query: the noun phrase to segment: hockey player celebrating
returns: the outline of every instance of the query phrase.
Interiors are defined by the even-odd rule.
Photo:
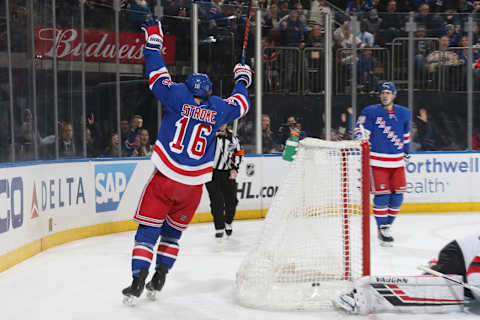
[[[372,190],[374,194],[373,209],[378,228],[378,236],[381,245],[391,247],[394,241],[390,229],[403,201],[403,194],[406,189],[406,183],[404,165],[409,156],[410,128],[410,121],[411,113],[409,109],[393,103],[397,92],[395,85],[391,82],[386,82],[379,87],[381,104],[370,105],[363,109],[359,117],[354,134],[355,139],[368,139],[371,146],[370,163],[373,180]]]
[[[464,310],[465,296],[480,301],[480,231],[461,238],[458,238],[447,244],[439,253],[438,262],[430,268],[422,267],[418,268],[441,277],[433,277],[429,275],[415,276],[367,276],[355,281],[353,291],[341,295],[332,301],[334,306],[349,313],[358,314],[363,314],[383,312],[442,313],[460,311]],[[468,286],[471,290],[463,291]],[[467,282],[467,284],[462,283],[462,279]]]
[[[134,218],[139,224],[135,237],[135,242],[132,257],[132,272],[133,280],[130,286],[123,290],[124,303],[132,305],[143,292],[149,269],[155,253],[154,247],[160,237],[157,248],[155,272],[151,280],[146,286],[148,297],[155,298],[155,293],[162,289],[167,273],[176,260],[179,249],[178,241],[190,222],[199,204],[202,192],[202,185],[211,180],[216,138],[215,134],[222,125],[244,116],[250,108],[247,89],[252,82],[252,72],[249,66],[237,64],[234,69],[234,80],[236,84],[231,97],[224,99],[211,95],[212,85],[207,75],[198,73],[191,74],[185,83],[173,83],[161,53],[163,42],[163,32],[159,21],[150,19],[142,27],[146,37],[144,53],[146,64],[146,74],[149,80],[149,87],[165,108],[165,115],[162,122],[152,156],[155,169],[141,196]]]

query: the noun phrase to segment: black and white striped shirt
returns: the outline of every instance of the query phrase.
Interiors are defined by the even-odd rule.
[[[233,135],[231,131],[227,130],[225,135],[217,135],[216,140],[215,155],[214,160],[214,164],[213,168],[216,170],[226,170],[235,169],[237,172],[243,157],[244,152],[240,146],[239,139]]]

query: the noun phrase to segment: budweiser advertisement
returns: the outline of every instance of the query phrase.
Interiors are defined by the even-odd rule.
[[[35,52],[37,58],[52,58],[56,54],[57,59],[77,60],[81,60],[82,49],[84,52],[86,61],[95,61],[116,62],[116,56],[115,33],[111,31],[85,29],[84,38],[84,44],[81,43],[81,30],[73,28],[56,28],[56,48],[54,45],[54,28],[40,26],[35,28]],[[143,63],[143,49],[145,41],[143,32],[136,33],[128,32],[119,32],[119,57],[121,63]],[[164,45],[162,53],[167,64],[171,65],[175,63],[175,36],[165,35],[164,40]]]

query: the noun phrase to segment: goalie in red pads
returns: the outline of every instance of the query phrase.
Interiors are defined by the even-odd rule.
[[[374,194],[373,209],[378,228],[378,237],[382,246],[392,246],[394,240],[390,230],[403,201],[403,194],[406,189],[406,183],[404,165],[405,159],[408,159],[410,140],[410,121],[411,113],[408,108],[394,104],[397,91],[395,85],[391,82],[386,82],[379,87],[381,103],[368,106],[360,113],[354,134],[354,139],[364,139],[369,141],[371,146],[370,155],[370,162],[372,177],[372,190]]]
[[[332,301],[335,307],[353,314],[363,314],[383,312],[436,313],[458,312],[464,310],[465,297],[480,300],[480,231],[449,242],[439,253],[438,259],[431,269],[444,275],[449,275],[450,280],[440,277],[428,275],[412,276],[367,276],[355,281],[354,288],[351,292],[343,294]],[[467,290],[461,285],[462,281],[467,283],[473,290]]]

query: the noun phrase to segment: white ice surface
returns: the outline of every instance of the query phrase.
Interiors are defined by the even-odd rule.
[[[263,221],[235,221],[233,236],[218,247],[213,238],[213,223],[191,225],[183,235],[179,257],[173,269],[168,275],[166,284],[157,301],[153,302],[143,296],[134,308],[122,304],[121,290],[131,283],[130,261],[134,232],[122,233],[80,240],[47,250],[0,274],[0,319],[68,320],[72,319],[85,320],[90,319],[189,320],[220,319],[224,320],[251,319],[299,320],[310,319],[436,319],[480,319],[480,312],[475,314],[459,313],[443,315],[423,315],[377,314],[364,317],[346,315],[335,311],[325,312],[274,312],[250,309],[238,305],[234,298],[234,285],[236,269],[257,238]],[[372,274],[397,275],[410,275],[419,274],[415,267],[435,257],[441,248],[455,237],[478,230],[480,223],[480,213],[460,213],[456,214],[400,215],[392,228],[395,241],[394,248],[383,248],[378,245],[374,223],[372,218]]]

